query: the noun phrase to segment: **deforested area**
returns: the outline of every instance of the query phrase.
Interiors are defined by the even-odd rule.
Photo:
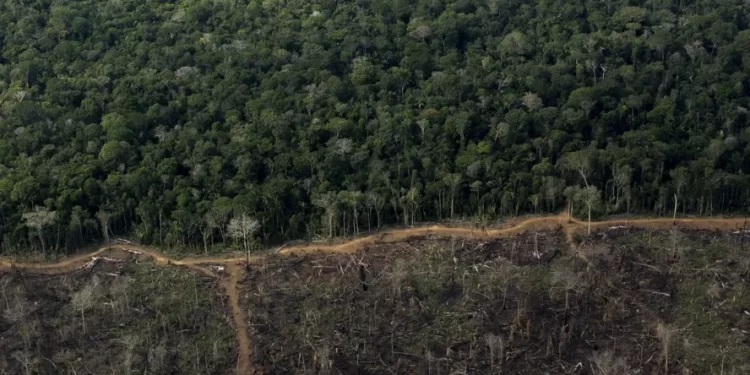
[[[350,255],[321,254],[271,258],[253,267],[241,287],[241,303],[248,309],[255,346],[255,364],[272,374],[546,374],[742,374],[750,371],[747,361],[750,356],[750,263],[745,258],[742,234],[709,231],[647,230],[618,227],[596,231],[570,250],[562,232],[529,232],[502,239],[476,239],[424,237],[397,243],[370,245]]]
[[[0,374],[216,374],[231,373],[235,359],[234,334],[226,313],[218,282],[187,271],[170,267],[159,267],[147,262],[138,264],[122,259],[100,259],[77,271],[58,275],[49,275],[20,270],[0,271]]]

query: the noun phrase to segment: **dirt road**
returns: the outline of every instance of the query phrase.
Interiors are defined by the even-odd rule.
[[[245,273],[244,266],[233,262],[228,264],[227,269],[229,275],[224,282],[224,286],[227,294],[236,331],[236,340],[238,347],[237,374],[254,374],[259,373],[252,367],[252,352],[253,348],[250,341],[248,330],[247,318],[240,307],[239,300],[239,293],[238,284],[240,280],[244,278]]]
[[[7,269],[14,267],[18,269],[29,270],[39,273],[52,274],[59,274],[74,271],[81,268],[98,256],[117,251],[128,253],[134,255],[139,258],[151,258],[158,265],[164,266],[168,265],[183,266],[197,272],[210,277],[216,278],[217,274],[205,267],[200,266],[198,262],[187,262],[172,259],[163,255],[157,250],[153,248],[141,245],[131,244],[114,244],[100,248],[93,252],[70,257],[55,263],[15,263],[12,259],[6,258],[0,258],[0,270]]]
[[[245,258],[242,254],[233,254],[218,256],[188,258],[180,260],[169,258],[153,248],[132,244],[117,244],[103,247],[91,253],[77,255],[54,263],[16,263],[10,258],[0,258],[0,270],[7,270],[12,268],[47,274],[57,274],[71,272],[84,267],[97,257],[119,251],[134,255],[139,258],[151,258],[158,265],[184,267],[207,276],[222,279],[222,284],[226,291],[235,328],[238,353],[237,374],[258,374],[261,370],[254,367],[252,361],[253,344],[248,332],[247,317],[240,307],[239,300],[238,284],[245,276],[244,264]],[[574,233],[586,233],[589,223],[568,217],[566,213],[556,215],[533,217],[519,221],[517,225],[495,228],[473,227],[452,227],[441,225],[436,225],[388,230],[336,244],[328,243],[320,244],[314,243],[288,246],[280,250],[279,254],[295,254],[321,252],[326,253],[351,253],[368,244],[379,242],[399,242],[411,237],[430,235],[482,238],[510,236],[526,231],[563,228],[569,244],[574,247]],[[591,223],[591,230],[621,225],[646,228],[670,228],[674,226],[693,229],[714,229],[725,230],[743,227],[747,218],[687,218],[677,219],[675,223],[671,218],[635,218],[600,221]],[[209,264],[224,264],[225,274],[220,274],[205,266]],[[254,256],[250,258],[251,263],[258,263],[264,260],[264,256]]]

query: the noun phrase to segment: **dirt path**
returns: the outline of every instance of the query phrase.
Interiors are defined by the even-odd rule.
[[[225,278],[224,286],[227,294],[236,330],[236,339],[238,347],[237,374],[257,374],[256,370],[252,367],[252,353],[253,349],[250,340],[248,332],[247,317],[243,313],[239,303],[239,290],[238,285],[239,281],[243,279],[245,272],[244,267],[234,262],[227,264],[227,270],[229,277]]]
[[[172,259],[163,255],[157,250],[153,248],[141,245],[131,244],[115,244],[103,247],[93,252],[74,256],[55,263],[15,263],[12,259],[4,258],[0,258],[0,270],[15,268],[20,269],[31,270],[38,273],[51,274],[57,274],[75,271],[83,267],[95,258],[108,252],[117,251],[121,251],[132,254],[139,258],[151,258],[158,265],[164,266],[169,265],[182,266],[207,276],[214,278],[219,277],[216,273],[205,267],[200,266],[196,263]]]
[[[283,254],[321,252],[330,253],[351,253],[366,245],[378,242],[397,242],[413,237],[430,235],[453,236],[480,238],[502,237],[519,233],[532,229],[540,230],[547,229],[554,229],[566,225],[567,215],[559,214],[560,215],[534,217],[524,220],[513,226],[502,228],[470,227],[451,227],[440,225],[436,225],[388,230],[362,237],[338,244],[306,244],[284,247],[279,253]]]
[[[237,374],[256,374],[258,370],[254,368],[252,361],[253,345],[248,330],[247,319],[239,304],[238,284],[244,277],[244,255],[238,254],[204,257],[195,257],[178,260],[167,257],[154,248],[132,244],[117,244],[104,247],[90,253],[77,255],[54,263],[16,263],[10,258],[0,258],[0,271],[14,268],[47,274],[55,274],[71,272],[84,267],[95,258],[108,252],[121,251],[129,253],[141,258],[151,258],[156,264],[164,266],[172,265],[186,268],[213,278],[221,278],[223,287],[226,291],[236,331],[236,340],[238,347]],[[574,233],[586,233],[589,223],[568,217],[566,209],[562,214],[527,218],[512,226],[496,228],[474,227],[453,227],[438,225],[388,230],[336,244],[326,243],[319,244],[313,243],[287,246],[280,249],[279,254],[293,254],[323,252],[328,253],[351,253],[366,245],[378,242],[399,242],[411,237],[430,235],[457,236],[478,238],[501,237],[521,233],[525,231],[563,228],[572,251],[577,253],[574,238]],[[687,218],[677,219],[675,223],[671,218],[629,218],[592,222],[591,230],[621,225],[646,228],[670,228],[674,226],[695,229],[714,229],[725,230],[743,227],[747,218]],[[221,275],[205,265],[216,264],[224,265],[226,275]],[[264,256],[254,256],[250,258],[251,263],[258,263],[264,261]]]

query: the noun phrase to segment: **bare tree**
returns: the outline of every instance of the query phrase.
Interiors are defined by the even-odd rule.
[[[123,276],[115,279],[110,285],[110,289],[109,293],[112,298],[111,302],[113,311],[115,312],[119,312],[120,315],[124,314],[127,308],[129,308],[129,301],[128,292],[131,278],[128,276]]]
[[[231,219],[227,228],[229,236],[238,240],[242,240],[244,250],[246,254],[246,261],[249,265],[249,258],[250,244],[252,237],[260,228],[260,224],[258,220],[250,216],[246,213],[242,213],[242,214]]]
[[[392,298],[396,300],[400,299],[404,282],[406,281],[410,274],[410,271],[405,263],[401,262],[397,262],[393,267],[391,272],[387,274],[387,279],[389,282],[391,289]]]
[[[450,214],[451,220],[454,216],[454,204],[455,196],[461,183],[462,179],[461,174],[455,173],[452,174],[448,174],[444,177],[444,181],[449,185],[451,193]]]
[[[101,225],[103,234],[105,239],[105,243],[108,244],[110,243],[109,236],[109,224],[111,216],[111,213],[101,208],[96,214],[96,216],[99,220]]]
[[[352,209],[352,219],[353,231],[356,236],[359,232],[359,208],[361,205],[364,198],[362,193],[358,191],[346,191],[340,193],[340,200],[342,201]]]
[[[670,234],[670,238],[672,243],[672,258],[675,259],[677,258],[679,250],[678,243],[679,243],[682,236],[677,227],[675,227],[677,226],[673,227]]]
[[[333,361],[331,358],[331,354],[330,349],[328,345],[323,345],[319,350],[315,349],[320,369],[320,373],[324,374],[328,374],[332,373],[333,367]]]
[[[718,299],[721,295],[722,290],[721,286],[718,282],[714,281],[708,285],[708,286],[706,290],[706,295],[713,301]]]
[[[167,353],[165,342],[161,342],[155,347],[149,350],[147,358],[150,368],[153,373],[160,373],[164,365],[164,362],[168,352]]]
[[[577,189],[574,195],[574,199],[582,203],[586,206],[588,217],[588,227],[587,232],[590,236],[591,232],[591,216],[592,210],[596,209],[601,203],[601,198],[599,190],[594,186],[588,186],[584,188]]]
[[[41,243],[43,252],[46,251],[44,236],[44,228],[54,223],[57,219],[57,211],[49,211],[47,208],[36,206],[33,211],[22,215],[23,220],[25,221],[27,226],[36,230]]]
[[[13,93],[12,97],[18,101],[19,102],[23,101],[24,99],[28,94],[28,92],[26,91],[20,90]]]
[[[582,178],[585,186],[589,187],[588,178],[593,168],[593,162],[596,155],[596,150],[590,149],[586,149],[578,151],[572,152],[565,154],[561,160],[561,166],[565,169],[577,172]]]
[[[33,318],[28,319],[23,319],[20,323],[18,327],[18,331],[21,336],[23,340],[24,346],[27,349],[31,349],[33,340],[32,339],[38,336],[39,332],[39,326],[37,320]]]
[[[627,206],[626,208],[629,213],[630,206],[630,187],[632,175],[632,168],[627,165],[616,167],[614,174],[614,179],[616,191],[616,208],[619,208],[621,202],[620,198],[624,194]]]
[[[376,215],[377,225],[378,229],[381,225],[381,213],[383,208],[385,204],[385,200],[382,196],[378,194],[373,192],[369,192],[366,196],[367,204],[371,206],[375,209]]]
[[[660,340],[662,344],[662,348],[665,362],[664,361],[665,369],[665,374],[669,374],[669,355],[672,341],[673,341],[676,331],[673,327],[662,322],[658,322],[656,329],[657,336]]]
[[[633,371],[623,357],[617,357],[611,350],[602,350],[594,353],[590,360],[592,364],[592,370],[595,375],[629,375],[633,373]]]
[[[597,76],[596,72],[599,67],[599,65],[596,61],[592,60],[586,60],[585,64],[588,69],[592,71],[594,79],[594,86],[596,86],[597,80]]]
[[[25,374],[29,374],[36,373],[37,369],[38,359],[33,356],[29,352],[25,351],[16,351],[10,356],[23,365]]]
[[[11,281],[11,279],[9,278],[5,278],[0,285],[3,287],[0,290],[3,295],[3,299],[5,303],[7,309],[10,309],[10,306],[6,290]]]
[[[334,229],[334,219],[337,213],[337,196],[332,193],[328,192],[321,195],[316,199],[313,202],[316,206],[325,210],[328,221],[329,237],[333,237]]]
[[[513,284],[513,280],[517,277],[517,273],[518,267],[509,260],[507,259],[501,258],[501,261],[497,265],[493,271],[488,274],[491,281],[487,287],[493,287],[501,284],[503,288],[503,300],[502,309],[505,309],[506,305],[509,287]]]
[[[420,129],[421,134],[421,138],[424,139],[425,135],[425,133],[430,124],[429,120],[425,119],[421,119],[417,121],[417,123]]]
[[[226,241],[226,236],[224,228],[229,216],[229,212],[226,210],[213,208],[208,211],[204,216],[204,220],[211,231],[218,229],[221,235],[222,241]]]
[[[495,366],[496,358],[501,366],[503,364],[504,356],[504,349],[505,345],[503,337],[490,333],[484,335],[484,339],[488,346],[490,353],[490,357],[491,373],[494,373],[494,368]]]
[[[333,149],[334,153],[342,156],[350,153],[353,147],[353,143],[351,139],[345,138],[337,139],[334,144]]]
[[[83,232],[84,220],[83,209],[79,206],[75,206],[71,212],[71,220],[70,224],[75,226],[78,230],[78,239],[79,243],[83,243]]]
[[[527,107],[529,110],[534,111],[539,109],[543,107],[543,102],[541,98],[537,94],[529,92],[526,92],[523,97],[522,100],[523,105]]]
[[[83,333],[86,334],[85,311],[93,307],[95,301],[98,284],[97,278],[93,278],[91,282],[87,284],[79,291],[73,294],[71,302],[75,310],[81,311],[80,312],[82,320]]]
[[[558,263],[552,273],[552,282],[555,286],[564,290],[565,294],[565,304],[566,312],[569,308],[569,295],[571,291],[577,293],[583,289],[583,280],[580,273],[574,271],[568,264],[562,263]]]
[[[124,373],[128,374],[131,373],[132,365],[134,361],[133,351],[137,347],[141,340],[137,334],[132,334],[124,337],[121,342],[125,347],[126,351],[123,360],[123,367]]]
[[[419,203],[419,190],[413,186],[407,193],[406,196],[411,204],[411,225],[414,225],[415,221],[416,213],[418,211]]]
[[[672,179],[676,192],[674,195],[675,204],[674,205],[673,222],[677,221],[676,220],[676,215],[679,201],[678,200],[682,195],[683,190],[689,181],[689,177],[688,172],[686,167],[681,166],[670,171],[670,176]],[[683,207],[685,205],[683,201]]]
[[[12,323],[18,322],[22,320],[27,314],[30,309],[29,303],[21,298],[22,292],[20,287],[16,287],[14,294],[13,303],[9,304],[6,296],[6,308],[3,313],[3,317]]]
[[[38,334],[38,326],[36,321],[32,319],[28,319],[28,316],[32,309],[32,305],[23,298],[23,292],[21,286],[15,288],[13,301],[12,305],[8,303],[6,298],[6,307],[3,312],[3,316],[17,327],[17,331],[21,336],[23,340],[24,346],[27,349],[31,348],[32,344],[32,338]]]
[[[505,122],[500,122],[493,126],[494,136],[494,141],[498,141],[499,138],[505,138],[508,134],[510,130],[510,125]]]
[[[200,228],[201,236],[204,246],[204,253],[207,254],[208,252],[208,241],[210,237],[211,239],[212,250],[213,248],[213,242],[212,235],[214,227],[211,225],[213,224],[207,216],[209,215],[204,215],[200,223]]]
[[[413,38],[418,40],[423,41],[431,36],[432,32],[431,28],[427,25],[419,25],[415,27],[414,27],[412,31],[409,32],[409,36]]]
[[[186,79],[199,73],[199,69],[195,67],[191,66],[184,66],[177,69],[174,73],[175,77],[179,79]]]

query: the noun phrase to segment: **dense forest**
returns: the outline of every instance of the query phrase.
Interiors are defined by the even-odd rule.
[[[562,210],[566,200],[574,201],[577,213],[712,214],[746,209],[750,201],[750,132],[747,128],[750,112],[750,3],[742,0],[606,0],[602,1],[454,0],[259,1],[227,0],[15,0],[0,3],[0,239],[3,251],[70,249],[114,235],[128,235],[150,244],[207,248],[236,237],[238,246],[317,236],[349,235],[382,225],[465,218],[486,221],[509,215]]]

